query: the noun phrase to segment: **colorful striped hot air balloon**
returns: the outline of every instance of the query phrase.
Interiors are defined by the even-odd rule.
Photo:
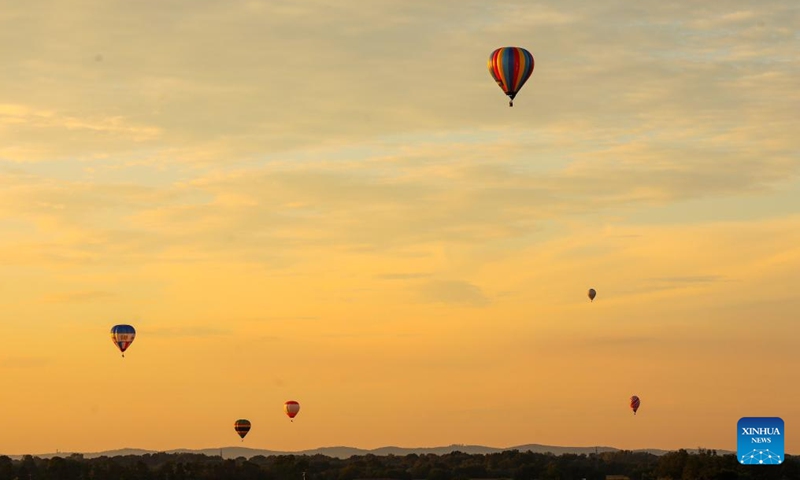
[[[291,420],[296,416],[300,409],[299,403],[295,401],[287,401],[284,405],[284,410]]]
[[[234,426],[235,430],[239,436],[243,439],[251,429],[251,421],[244,419],[240,419],[235,422]]]
[[[115,325],[111,330],[111,338],[113,342],[119,349],[122,353],[122,357],[124,357],[124,353],[132,343],[136,334],[134,327],[122,324],[123,325]]]
[[[504,92],[510,99],[509,106],[513,108],[513,101],[516,95],[532,74],[534,67],[534,59],[531,53],[522,48],[516,47],[503,47],[495,50],[491,55],[488,61],[488,68],[493,78]]]
[[[634,415],[636,415],[636,413],[639,408],[640,404],[640,400],[638,396],[635,395],[630,398],[630,407],[633,411]]]

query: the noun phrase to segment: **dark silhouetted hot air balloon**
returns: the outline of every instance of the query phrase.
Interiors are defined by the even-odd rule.
[[[591,288],[588,291],[588,296],[593,303],[593,301],[596,295],[596,293],[595,289]]]
[[[239,436],[243,439],[251,429],[251,421],[244,419],[240,419],[235,422],[234,426],[235,430]]]
[[[291,420],[296,416],[300,409],[299,403],[295,401],[287,401],[284,405],[284,410]]]
[[[635,395],[630,398],[630,407],[633,411],[634,415],[636,415],[636,413],[639,408],[640,404],[640,400],[638,396]]]
[[[111,338],[114,343],[122,353],[122,357],[124,357],[124,353],[129,347],[135,338],[136,332],[133,326],[127,325],[115,325],[111,330]]]
[[[532,74],[534,67],[534,59],[530,52],[522,48],[516,47],[503,47],[495,50],[491,55],[488,61],[488,68],[493,78],[504,92],[510,99],[509,106],[513,108],[513,101],[516,95]]]

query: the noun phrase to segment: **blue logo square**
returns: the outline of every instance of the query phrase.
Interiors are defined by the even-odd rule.
[[[772,465],[781,464],[784,459],[784,434],[784,421],[777,417],[744,417],[737,422],[737,456],[740,463],[747,465]]]

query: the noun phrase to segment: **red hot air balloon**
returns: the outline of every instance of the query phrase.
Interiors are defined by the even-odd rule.
[[[509,106],[513,108],[513,100],[519,91],[531,75],[534,69],[534,59],[531,53],[523,48],[515,47],[503,47],[495,50],[490,56],[488,63],[488,68],[490,73],[496,82],[504,92],[510,99]]]
[[[630,398],[630,407],[633,411],[634,415],[636,415],[636,413],[639,408],[640,404],[640,400],[638,396],[635,395]]]
[[[284,405],[284,410],[291,420],[296,416],[300,409],[299,403],[295,401],[286,401]]]

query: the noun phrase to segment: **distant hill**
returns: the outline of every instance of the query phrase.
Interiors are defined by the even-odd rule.
[[[389,446],[369,450],[342,446],[320,448],[293,452],[233,447],[211,448],[195,450],[187,449],[177,449],[161,452],[153,450],[133,449],[122,449],[92,453],[83,453],[84,458],[91,458],[150,454],[161,453],[183,453],[202,454],[212,456],[221,456],[226,459],[242,457],[249,458],[260,455],[266,456],[285,455],[321,455],[344,459],[354,456],[370,454],[380,456],[394,455],[399,456],[414,454],[422,455],[427,454],[444,455],[457,451],[469,454],[485,454],[496,453],[510,450],[529,451],[535,453],[551,453],[555,455],[570,454],[584,454],[620,451],[621,449],[606,446],[576,447],[554,446],[534,444],[528,444],[503,448],[490,447],[475,445],[454,445],[438,447],[430,447],[412,448]],[[41,458],[67,457],[73,452],[59,452],[54,453],[35,455]],[[638,449],[634,452],[645,452],[657,455],[662,455],[671,451],[660,449]],[[734,451],[722,450],[717,450],[717,454],[734,454]],[[698,449],[685,449],[691,453],[696,453]],[[11,455],[10,458],[21,458],[23,455]]]

